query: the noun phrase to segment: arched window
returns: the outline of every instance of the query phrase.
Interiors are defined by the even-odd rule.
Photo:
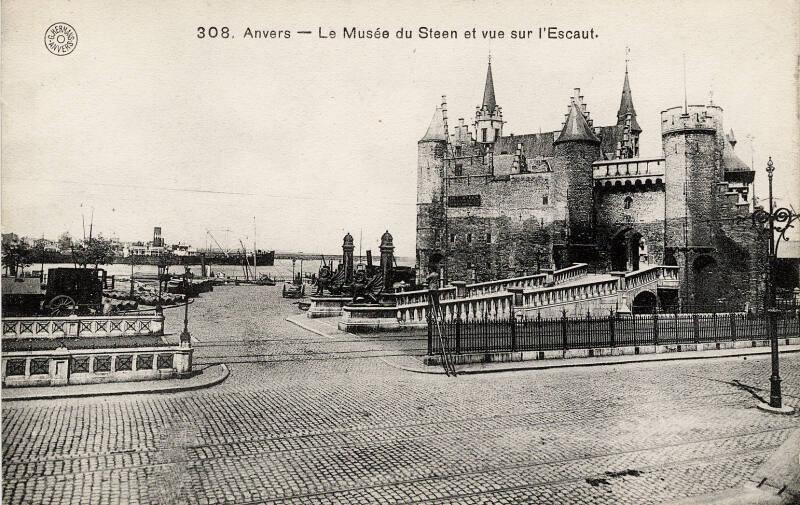
[[[624,200],[624,209],[630,209],[632,204],[633,199],[632,198],[631,196],[627,196]]]

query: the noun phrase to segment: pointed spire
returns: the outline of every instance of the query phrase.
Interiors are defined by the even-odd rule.
[[[554,143],[573,141],[588,141],[600,143],[600,141],[593,132],[575,98],[572,98],[568,114],[560,135]]]
[[[496,102],[493,82],[491,64],[491,57],[490,55],[489,60],[483,97],[482,106],[486,107],[492,114],[496,107]]]
[[[432,118],[429,126],[424,136],[420,141],[446,141],[446,136],[445,131],[444,120],[441,107],[437,107]]]
[[[736,144],[737,143],[737,139],[735,137],[732,128],[727,136],[728,143],[729,142],[733,148]]]
[[[626,69],[624,79],[621,101],[617,116],[618,116],[618,124],[624,124],[627,114],[631,113],[631,131],[640,133],[642,130],[636,119],[636,112],[632,100],[632,96],[629,81],[629,76],[627,66],[627,58],[626,61]]]

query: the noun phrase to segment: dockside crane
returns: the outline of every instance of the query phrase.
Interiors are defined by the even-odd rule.
[[[208,236],[209,236],[220,249],[222,251],[226,258],[229,256],[227,250],[224,249],[212,233],[211,230],[207,229],[206,231]],[[230,232],[230,230],[221,230],[223,231]]]

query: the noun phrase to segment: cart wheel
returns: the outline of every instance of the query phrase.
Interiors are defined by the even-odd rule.
[[[66,295],[58,295],[49,302],[48,307],[52,316],[64,316],[69,315],[75,312],[76,306],[75,301],[70,297]]]

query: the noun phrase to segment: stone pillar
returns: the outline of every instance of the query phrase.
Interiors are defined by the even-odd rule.
[[[456,287],[456,297],[459,298],[465,298],[466,296],[466,282],[464,281],[453,281],[451,284]]]
[[[393,279],[392,280],[393,264],[394,259],[393,254],[394,248],[392,235],[387,231],[381,236],[380,253],[380,260],[381,272],[383,277],[384,287],[385,291],[390,291],[392,287]]]
[[[514,307],[523,307],[523,299],[524,287],[511,287],[507,289],[513,295],[512,299],[512,303]]]
[[[353,277],[353,270],[354,266],[353,259],[354,244],[352,235],[348,233],[344,236],[342,248],[343,251],[342,260],[345,271],[345,284],[351,284]]]
[[[626,282],[626,272],[621,272],[613,271],[608,274],[617,278],[617,289],[622,292],[627,289]]]
[[[69,363],[67,358],[56,358],[51,361],[51,385],[58,386],[67,385],[68,381],[68,367]]]
[[[181,345],[181,349],[174,354],[174,365],[178,378],[186,378],[192,376],[192,365],[193,349]]]

